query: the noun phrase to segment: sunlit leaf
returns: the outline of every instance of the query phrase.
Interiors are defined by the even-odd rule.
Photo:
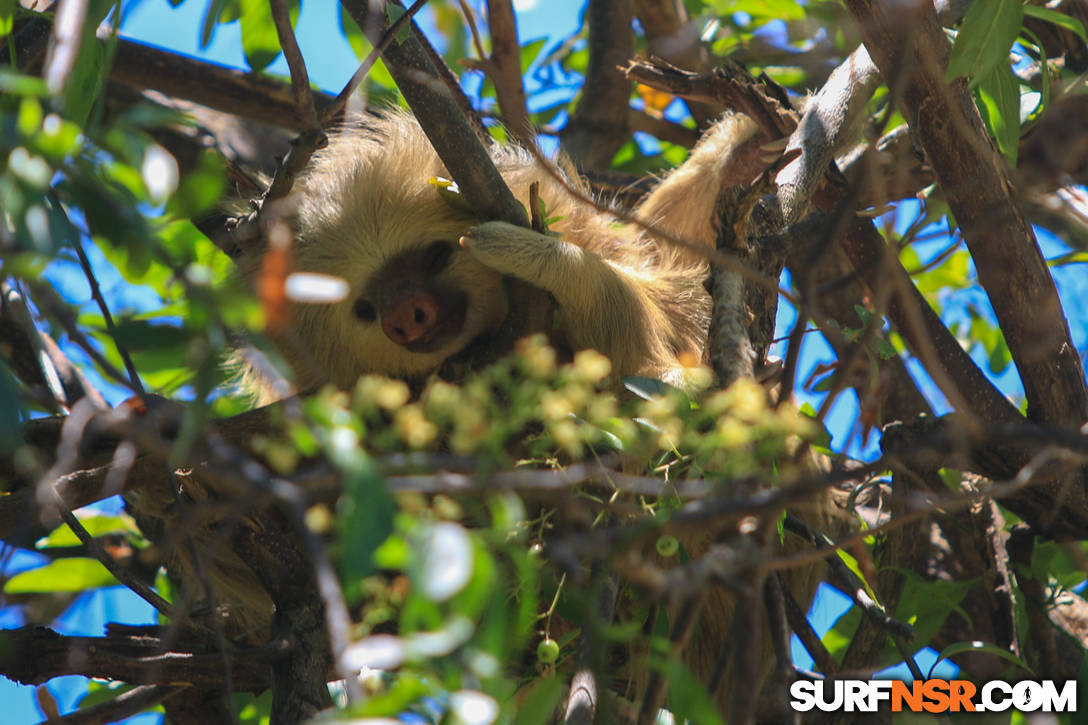
[[[88,533],[93,537],[98,537],[110,534],[130,534],[137,531],[135,523],[129,515],[95,515],[80,517],[80,522]],[[81,541],[65,523],[35,543],[35,548],[40,549],[59,547],[72,547],[81,545]]]
[[[13,21],[16,4],[15,0],[0,0],[0,36],[4,36],[11,33],[13,26]]]
[[[64,558],[52,562],[44,566],[17,574],[9,579],[4,586],[4,592],[10,594],[45,592],[75,592],[115,585],[119,583],[98,560],[89,558]]]
[[[267,0],[239,0],[242,12],[241,19],[242,48],[247,62],[252,70],[257,71],[263,70],[272,63],[281,51],[278,35],[272,16],[270,4]],[[297,22],[298,2],[289,2],[289,12],[292,28]]]
[[[795,0],[711,0],[708,4],[716,13],[724,15],[741,12],[759,18],[768,18],[784,20],[796,20],[804,18],[805,12],[804,7]]]
[[[952,48],[946,77],[949,81],[962,76],[970,77],[974,85],[999,64],[1008,64],[1008,54],[1019,32],[1024,11],[1021,0],[989,0],[985,2],[973,3],[964,18]]]
[[[1020,85],[1010,66],[1004,64],[996,67],[980,80],[976,89],[981,114],[999,149],[1013,167],[1016,163],[1019,143],[1020,121]]]
[[[547,42],[547,38],[544,37],[526,41],[521,45],[520,52],[520,58],[521,68],[525,70],[529,69],[533,62],[537,59]]]

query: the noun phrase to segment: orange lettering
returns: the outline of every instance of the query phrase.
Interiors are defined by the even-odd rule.
[[[923,703],[923,707],[926,712],[935,713],[939,713],[947,711],[949,706],[949,697],[947,693],[950,684],[947,681],[939,679],[932,679],[924,682],[923,687],[923,692],[928,701]]]
[[[917,712],[921,711],[923,701],[921,687],[922,681],[914,681],[910,685],[900,680],[894,680],[892,687],[891,710],[894,712],[901,712],[905,701],[910,712]]]
[[[974,712],[975,708],[971,699],[974,695],[976,691],[976,687],[972,682],[964,680],[954,680],[950,682],[950,709],[955,712],[964,711]]]

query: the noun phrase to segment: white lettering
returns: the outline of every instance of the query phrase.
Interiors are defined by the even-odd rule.
[[[1034,712],[1042,705],[1042,688],[1037,682],[1031,681],[1022,681],[1015,684],[1013,688],[1012,696],[1014,707],[1021,712]]]
[[[1058,692],[1056,683],[1051,680],[1044,680],[1042,683],[1044,699],[1044,712],[1076,712],[1077,706],[1077,684],[1075,680],[1065,681],[1062,691]]]
[[[875,712],[879,710],[880,702],[890,700],[893,682],[889,680],[883,680],[879,681],[870,681],[867,706],[867,712]]]
[[[976,709],[988,711],[1002,712],[1010,708],[1012,704],[1011,698],[1007,697],[1012,693],[1012,688],[1008,683],[1001,681],[992,681],[985,684],[981,691],[982,702],[984,706]],[[1005,696],[999,698],[995,697],[995,692],[999,692]]]
[[[790,694],[792,698],[790,705],[794,710],[801,712],[809,712],[816,704],[815,692],[817,687],[823,683],[804,680],[797,680],[790,685]]]
[[[845,699],[845,711],[850,712],[863,712],[867,711],[866,695],[867,685],[866,681],[856,680],[848,680],[844,682],[846,688]]]

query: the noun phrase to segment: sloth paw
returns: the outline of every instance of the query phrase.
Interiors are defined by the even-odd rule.
[[[501,222],[487,222],[472,229],[458,240],[460,245],[467,250],[481,263],[499,272],[519,277],[532,283],[538,283],[582,250],[559,239],[541,234],[532,230]]]

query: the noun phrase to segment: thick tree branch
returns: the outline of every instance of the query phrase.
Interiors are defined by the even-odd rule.
[[[1034,421],[1080,426],[1088,415],[1088,389],[1079,355],[1073,344],[1057,292],[1032,231],[1017,209],[1006,163],[993,146],[963,79],[948,84],[944,77],[950,50],[929,0],[890,3],[883,0],[848,0],[847,5],[858,23],[867,47],[893,93],[899,90],[898,103],[921,142],[934,169],[974,261],[980,283],[987,292],[1021,378],[1028,401],[1028,414]]]
[[[560,134],[563,149],[580,166],[609,168],[614,155],[628,138],[627,114],[630,92],[630,84],[618,67],[624,65],[633,56],[633,40],[630,0],[589,0],[586,12],[589,31],[589,62],[585,83],[581,91],[580,99],[569,121]]]
[[[488,24],[491,40],[490,64],[494,71],[491,77],[504,121],[512,136],[523,145],[535,144],[535,132],[529,117],[523,81],[517,25],[511,0],[487,0]]]
[[[260,121],[274,123],[300,132],[311,128],[310,119],[299,112],[290,84],[268,76],[248,73],[158,49],[135,41],[122,39],[118,43],[109,75],[110,79],[141,90],[157,90],[168,95],[192,101],[220,111]],[[313,92],[315,104],[320,111],[334,99],[330,94]]]
[[[527,227],[529,223],[525,211],[508,189],[465,115],[440,78],[438,72],[423,48],[413,35],[399,42],[391,43],[382,57],[431,142],[471,207],[484,219],[505,221]],[[343,0],[342,4],[374,45],[379,44],[388,23],[379,3],[372,7],[373,0]]]
[[[222,655],[212,647],[189,642],[169,644],[150,627],[150,633],[111,632],[104,637],[63,636],[45,627],[24,627],[0,632],[0,674],[23,684],[37,685],[56,677],[74,674],[138,684],[186,684],[201,687],[218,687],[222,685]],[[278,655],[273,647],[235,651],[230,658],[235,687],[238,691],[260,693],[271,685],[270,664]]]

